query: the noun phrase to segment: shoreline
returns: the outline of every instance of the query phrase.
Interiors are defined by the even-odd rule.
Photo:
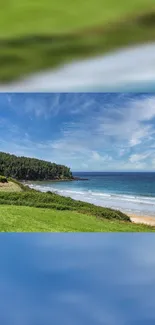
[[[132,214],[127,214],[130,218],[131,222],[138,224],[143,224],[151,226],[155,226],[155,217],[149,216],[140,215]]]
[[[138,215],[133,212],[134,213],[129,213],[123,210],[124,209],[119,209],[120,211],[124,213],[128,216],[129,216],[130,219],[132,223],[139,224],[143,224],[155,227],[155,216],[145,215]],[[55,194],[61,195],[65,197],[66,196],[59,193],[57,193]],[[38,190],[41,192],[43,191]],[[76,200],[75,198],[72,199]],[[58,180],[57,180],[58,182],[60,181]],[[86,202],[88,201],[83,201]],[[53,182],[52,180],[51,182]]]
[[[24,184],[28,184],[32,182],[50,182],[52,183],[55,182],[53,183],[58,182],[65,182],[80,181],[84,181],[88,180],[86,181],[90,180],[87,178],[73,177],[75,178],[67,179],[51,179],[47,180],[49,179],[43,180],[19,180],[20,182]]]

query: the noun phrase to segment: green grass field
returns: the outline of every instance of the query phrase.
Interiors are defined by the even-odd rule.
[[[92,216],[76,212],[70,211],[61,211],[46,209],[42,209],[30,207],[4,206],[0,206],[0,231],[3,232],[150,232],[155,231],[155,228],[147,226],[142,225],[138,225],[127,222],[123,222],[111,220],[99,220],[94,216]]]
[[[74,200],[70,198],[61,196],[51,192],[43,193],[30,189],[17,181],[9,179],[8,183],[0,184],[0,231],[3,232],[120,232],[155,232],[155,227],[136,224],[132,223],[127,215],[119,211],[102,207],[99,207],[89,203]]]
[[[23,0],[22,2],[10,0],[1,4],[0,17],[0,82],[6,82],[20,78],[34,72],[55,67],[63,63],[107,52],[128,45],[146,42],[155,40],[155,5],[154,0],[131,0],[127,2],[123,0],[107,0],[74,1],[68,0],[64,2],[63,0],[55,1],[46,0],[44,1],[37,1]]]

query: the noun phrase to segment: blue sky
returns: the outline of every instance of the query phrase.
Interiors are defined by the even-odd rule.
[[[20,234],[14,233],[12,234],[1,234],[0,239],[0,254],[1,258],[0,269],[0,291],[2,297],[0,307],[0,324],[9,325],[49,325],[53,324],[60,325],[64,324],[71,325],[150,325],[155,324],[155,301],[154,297],[155,287],[155,256],[154,252],[155,240],[154,234],[146,234],[142,233],[138,234],[99,234],[61,234]]]
[[[32,93],[12,93],[0,93],[0,150],[18,155],[22,155],[39,158],[66,165],[70,167],[74,171],[113,171],[117,170],[128,171],[139,170],[155,170],[155,94],[101,93],[54,93],[50,94],[42,93],[38,94]]]

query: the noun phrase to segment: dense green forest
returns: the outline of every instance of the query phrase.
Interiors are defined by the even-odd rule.
[[[0,175],[6,176],[7,177],[11,177],[20,180],[51,180],[72,179],[73,177],[71,172],[69,168],[63,165],[57,165],[57,164],[33,158],[22,157],[18,157],[14,155],[9,154],[2,152],[0,152]]]

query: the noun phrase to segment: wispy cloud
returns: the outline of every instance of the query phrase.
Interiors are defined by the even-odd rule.
[[[80,94],[61,94],[7,94],[5,100],[5,112],[1,110],[0,121],[1,135],[1,150],[11,151],[28,155],[35,156],[62,163],[68,164],[73,169],[79,170],[85,168],[95,170],[139,169],[153,169],[155,157],[153,150],[155,135],[155,95],[151,94]],[[0,94],[0,103],[4,104],[4,98]]]

